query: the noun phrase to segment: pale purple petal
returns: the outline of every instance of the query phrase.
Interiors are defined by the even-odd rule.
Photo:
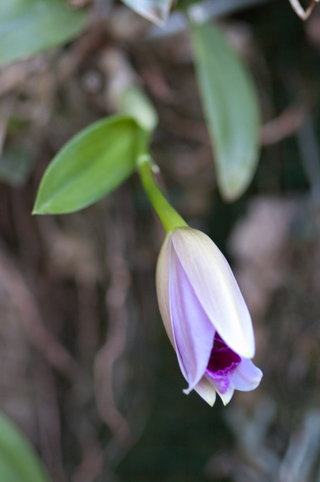
[[[198,383],[194,388],[195,391],[211,406],[213,406],[215,402],[216,398],[216,390],[213,384],[208,378],[206,374]]]
[[[243,391],[250,391],[255,389],[260,383],[261,379],[263,375],[261,370],[255,366],[251,360],[244,358],[243,357],[241,362],[231,376],[230,379],[232,385],[236,390]]]
[[[179,228],[172,233],[172,242],[188,278],[201,305],[215,328],[230,348],[241,356],[251,358],[254,354],[254,338],[252,324],[250,315],[237,283],[227,261],[219,250],[209,237],[199,231],[189,228]]]
[[[211,352],[215,333],[215,329],[199,301],[194,291],[178,257],[172,252],[170,271],[169,293],[172,328],[177,355],[180,367],[189,384],[187,392],[190,392],[201,379],[205,373]]]

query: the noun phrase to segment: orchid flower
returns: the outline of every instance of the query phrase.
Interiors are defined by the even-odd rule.
[[[208,403],[213,406],[217,392],[225,405],[231,400],[234,390],[247,391],[255,389],[259,384],[263,374],[250,359],[254,356],[255,347],[252,323],[248,309],[229,265],[225,258],[210,238],[203,233],[189,227],[181,226],[168,233],[158,258],[156,281],[159,306],[166,331],[176,352],[181,371],[188,384],[188,388],[183,391],[187,394],[194,390]]]
[[[250,359],[254,356],[255,348],[254,337],[251,319],[248,309],[229,265],[225,258],[210,238],[203,233],[190,227],[168,202],[156,183],[154,176],[155,168],[149,155],[141,154],[138,159],[137,166],[143,186],[167,234],[158,259],[156,278],[158,301],[164,325],[170,340],[176,352],[181,371],[189,386],[183,391],[187,394],[194,390],[208,403],[213,406],[217,392],[225,405],[230,401],[235,390],[248,391],[255,389],[261,381],[262,373]]]

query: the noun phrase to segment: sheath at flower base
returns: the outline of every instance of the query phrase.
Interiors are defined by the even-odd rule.
[[[176,352],[181,370],[189,385],[184,392],[187,394],[194,389],[208,403],[213,406],[217,392],[225,405],[231,400],[235,389],[242,391],[249,391],[258,387],[263,373],[251,361],[255,351],[254,336],[250,315],[237,283],[227,261],[211,239],[203,233],[188,227],[181,227],[167,234],[159,256],[157,267],[157,292],[160,310],[167,333]]]

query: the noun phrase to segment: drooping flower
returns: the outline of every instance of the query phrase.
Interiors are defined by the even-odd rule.
[[[159,307],[168,336],[176,352],[181,371],[188,383],[188,388],[183,391],[187,394],[194,390],[212,406],[218,392],[224,404],[228,403],[232,397],[235,389],[242,391],[254,390],[260,383],[262,372],[251,362],[255,349],[254,336],[250,314],[230,267],[224,256],[210,238],[200,231],[187,227],[180,227],[168,233],[158,259],[156,282]]]

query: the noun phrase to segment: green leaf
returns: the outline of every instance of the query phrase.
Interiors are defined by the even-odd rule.
[[[153,22],[162,26],[167,20],[172,3],[172,0],[122,0],[125,4],[144,17]]]
[[[82,31],[86,24],[87,20],[87,14],[83,11],[69,9],[66,0],[0,0],[0,65],[10,62],[24,59],[41,52],[64,43],[75,37]]]
[[[33,213],[38,214],[58,214],[74,212],[90,205],[108,194],[122,183],[135,169],[135,163],[139,146],[143,150],[147,136],[131,117],[115,116],[95,123],[80,132],[61,149],[47,169],[41,182]]]
[[[15,482],[19,481],[28,482],[49,482],[49,478],[40,459],[30,444],[18,430],[15,426],[4,414],[0,413],[0,480],[4,482]]]
[[[216,25],[207,22],[203,23],[191,22],[192,35],[196,68],[203,106],[207,123],[211,138],[216,166],[218,185],[224,198],[229,201],[237,199],[245,190],[251,181],[255,171],[259,153],[258,135],[259,131],[259,108],[254,84],[246,67],[231,48],[227,42],[224,35]]]

